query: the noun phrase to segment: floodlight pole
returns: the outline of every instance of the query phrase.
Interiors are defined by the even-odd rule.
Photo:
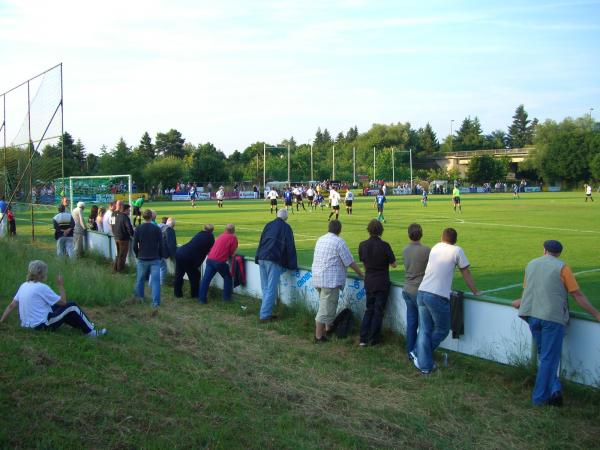
[[[310,147],[310,174],[311,181],[314,181],[313,170],[313,145],[311,142]]]
[[[376,179],[376,150],[374,145],[373,150],[373,180],[375,183]]]
[[[392,181],[394,187],[395,185],[395,160],[394,162],[395,156],[394,148],[393,146],[391,150],[392,156]]]
[[[353,147],[353,185],[356,184],[356,149],[357,148]]]
[[[263,191],[267,190],[266,189],[266,143],[263,143]]]
[[[288,186],[291,186],[291,173],[290,156],[291,158],[290,149],[290,145],[289,142],[287,146],[288,160],[288,172]]]
[[[335,146],[333,146],[332,157],[332,180],[335,180]]]
[[[452,153],[453,149],[453,125],[454,119],[452,119],[450,125],[451,125],[450,128],[451,133],[450,134],[450,150]]]
[[[64,156],[64,115],[63,92],[63,76],[62,63],[60,63],[60,87],[61,97],[60,101],[61,115],[61,166],[62,188],[62,193],[61,197],[64,197],[65,191],[64,193],[65,187]]]

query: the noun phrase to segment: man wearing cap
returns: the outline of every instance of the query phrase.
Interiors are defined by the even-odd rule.
[[[77,207],[72,210],[72,215],[75,225],[73,232],[73,242],[75,253],[76,258],[82,257],[84,252],[84,243],[87,229],[87,225],[84,219],[83,211],[85,207],[85,203],[81,201],[77,203]]]
[[[282,209],[277,212],[277,218],[271,222],[267,223],[263,230],[257,250],[255,261],[260,266],[260,271],[262,295],[262,303],[259,317],[262,323],[277,319],[277,316],[272,314],[274,304],[277,297],[277,292],[280,276],[286,269],[297,269],[297,258],[294,238],[292,228],[286,222],[288,215],[287,209]]]
[[[561,384],[558,377],[558,371],[564,334],[569,319],[568,294],[572,295],[580,306],[600,322],[600,313],[590,303],[579,287],[570,268],[559,258],[563,248],[561,242],[554,240],[548,240],[543,243],[544,255],[531,261],[525,269],[524,289],[521,299],[513,301],[513,306],[519,309],[518,315],[528,323],[537,349],[539,363],[532,398],[533,405],[543,405],[562,406],[563,401]]]

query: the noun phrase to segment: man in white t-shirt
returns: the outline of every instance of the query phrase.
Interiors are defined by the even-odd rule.
[[[419,324],[416,348],[416,352],[411,352],[414,364],[423,374],[427,374],[434,370],[433,352],[448,335],[451,323],[450,298],[452,284],[455,267],[458,267],[464,280],[475,296],[479,295],[469,269],[470,264],[462,248],[455,245],[457,240],[457,231],[452,228],[445,228],[442,233],[441,242],[435,245],[431,250],[424,277],[418,289],[417,300],[419,319]]]
[[[114,201],[109,203],[108,208],[108,209],[105,213],[102,219],[103,223],[103,229],[104,233],[111,235],[112,235],[112,217],[114,213],[115,207],[115,203]]]
[[[66,301],[63,278],[59,274],[56,280],[60,295],[56,294],[50,287],[42,282],[46,280],[48,267],[43,261],[35,260],[29,263],[26,281],[22,284],[0,319],[0,323],[4,321],[17,306],[22,327],[40,330],[46,329],[55,330],[64,323],[80,330],[89,337],[96,337],[106,334],[106,329],[96,330],[94,325],[76,303]]]
[[[272,189],[267,193],[266,200],[270,200],[270,212],[273,213],[273,209],[275,209],[275,213],[277,213],[278,212],[277,199],[279,196],[276,190]]]
[[[331,187],[329,197],[330,204],[331,208],[331,212],[329,216],[328,220],[329,222],[334,214],[336,215],[335,220],[339,220],[339,208],[340,208],[339,204],[341,197],[334,187]]]
[[[311,212],[314,208],[313,202],[314,204],[315,191],[312,186],[313,185],[309,185],[309,187],[306,193],[309,204],[310,209],[311,207]]]

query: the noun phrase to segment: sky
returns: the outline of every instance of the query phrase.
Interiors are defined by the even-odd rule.
[[[54,65],[63,63],[64,129],[85,145],[87,151],[98,153],[103,145],[112,149],[122,136],[130,146],[136,146],[146,130],[152,136],[175,127],[191,144],[210,142],[227,154],[261,140],[274,144],[293,136],[298,144],[312,140],[318,127],[327,128],[333,136],[356,125],[361,133],[376,123],[410,122],[414,129],[430,123],[441,141],[468,116],[480,118],[484,132],[507,128],[517,106],[523,103],[531,118],[561,120],[567,116],[600,115],[600,1],[440,1],[364,0],[242,1],[164,0],[86,2],[82,1],[0,0],[0,94]],[[17,134],[14,126],[7,126],[8,142]],[[22,117],[16,105],[9,116]]]

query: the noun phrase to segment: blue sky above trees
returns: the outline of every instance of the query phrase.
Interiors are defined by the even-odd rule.
[[[260,1],[252,2],[148,1],[87,3],[72,1],[0,1],[0,52],[4,69],[0,73],[0,93],[58,62],[64,62],[65,128],[83,141],[87,150],[98,154],[103,143],[111,148],[122,136],[129,145],[137,145],[145,130],[152,135],[175,127],[189,143],[212,142],[227,154],[258,141],[278,142],[293,135],[299,144],[313,138],[317,127],[326,128],[334,135],[356,125],[362,133],[374,123],[410,122],[415,129],[430,122],[441,141],[450,131],[451,119],[456,129],[466,116],[478,117],[485,133],[509,127],[516,107],[523,103],[531,118],[561,120],[565,117],[600,113],[599,57],[600,31],[600,1],[501,1],[480,2],[410,1]]]

